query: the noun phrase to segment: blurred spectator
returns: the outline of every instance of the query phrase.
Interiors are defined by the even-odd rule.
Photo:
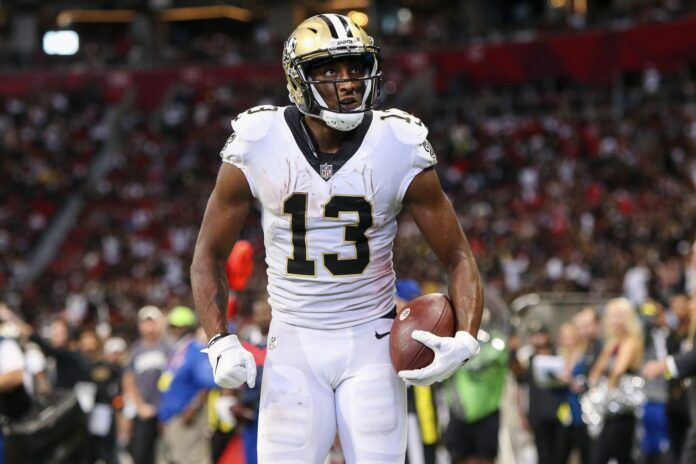
[[[171,348],[169,343],[164,340],[162,332],[163,317],[161,311],[156,306],[148,305],[138,310],[138,328],[141,338],[131,347],[130,358],[123,372],[123,388],[127,410],[126,415],[133,417],[129,450],[134,461],[138,464],[153,464],[155,459],[155,451],[158,435],[157,409],[160,398],[160,393],[157,387],[158,380],[166,368]]]
[[[23,382],[25,371],[24,356],[18,343],[11,339],[0,336],[0,420],[10,422],[19,418],[27,411],[30,405],[30,399],[24,387]],[[0,432],[0,464],[5,464],[5,442],[1,429]]]
[[[648,379],[655,379],[661,375],[665,375],[669,378],[685,379],[696,375],[696,350],[694,350],[694,342],[696,342],[696,298],[691,298],[689,307],[691,319],[689,334],[684,345],[684,351],[678,354],[672,355],[663,360],[654,360],[647,363],[643,368],[642,373]],[[690,425],[686,432],[679,463],[686,464],[696,461],[696,384],[692,377],[687,389],[688,406],[690,421]]]
[[[158,408],[157,416],[162,426],[163,453],[167,462],[177,464],[198,463],[202,464],[211,463],[212,454],[208,435],[206,410],[204,406],[208,389],[217,388],[214,379],[212,369],[204,352],[207,339],[202,331],[196,334],[198,324],[194,311],[186,306],[176,306],[170,312],[167,318],[169,330],[175,341],[167,363],[167,367],[159,379],[158,387],[162,393]]]
[[[103,349],[104,357],[104,361],[115,368],[119,373],[121,380],[118,390],[121,393],[113,399],[113,406],[115,414],[115,426],[117,453],[125,452],[128,443],[130,431],[130,420],[124,416],[124,396],[122,387],[123,385],[122,379],[123,371],[127,361],[128,351],[128,347],[124,339],[120,337],[110,337],[104,343]]]
[[[233,413],[233,408],[237,403],[237,398],[232,390],[222,389],[210,389],[207,397],[208,419],[208,426],[212,433],[210,440],[211,446],[212,459],[213,463],[218,463],[226,451],[230,443],[238,431],[237,421]]]
[[[639,306],[645,302],[648,296],[648,288],[651,275],[650,270],[645,262],[639,262],[627,270],[624,276],[623,291],[626,296],[634,305]]]
[[[9,320],[16,324],[22,336],[37,345],[54,363],[52,375],[49,375],[50,383],[52,387],[72,390],[81,382],[89,379],[89,360],[80,350],[75,329],[62,317],[54,317],[47,328],[48,334],[48,340],[34,332],[34,328],[25,322],[15,313],[5,307],[4,313]]]
[[[596,310],[591,307],[585,307],[573,316],[573,322],[577,329],[580,338],[579,344],[583,349],[583,358],[580,367],[584,370],[575,375],[588,375],[590,369],[599,356],[602,350],[602,346],[601,329],[599,316]]]
[[[643,429],[641,434],[642,438],[640,446],[643,462],[648,463],[659,462],[668,451],[670,447],[668,435],[668,427],[666,409],[666,405],[668,398],[668,386],[667,381],[664,377],[646,381],[644,390],[647,400],[640,415]],[[664,360],[668,355],[667,341],[670,333],[664,308],[660,303],[650,300],[640,306],[642,315],[645,320],[645,361],[656,360]]]
[[[27,372],[29,379],[28,386],[32,393],[36,395],[46,394],[50,392],[52,388],[47,372],[47,359],[43,352],[37,344],[28,341],[23,347],[25,356]]]
[[[622,375],[629,373],[637,374],[640,370],[644,348],[644,343],[641,325],[636,311],[632,303],[627,298],[615,298],[607,302],[603,318],[605,344],[599,357],[592,367],[588,380],[590,385],[594,384],[602,377],[607,379],[610,388],[617,388]],[[604,418],[604,424],[593,450],[593,464],[607,464],[612,458],[617,460],[619,464],[633,462],[632,454],[635,423],[635,411],[621,411]]]
[[[685,272],[685,292],[688,296],[692,297],[696,296],[696,238],[691,246],[689,257],[689,261],[686,267]]]
[[[559,327],[558,334],[558,351],[563,360],[563,368],[560,380],[568,387],[561,392],[561,402],[557,415],[562,425],[559,429],[559,433],[556,439],[556,457],[555,462],[559,464],[568,464],[572,451],[578,450],[581,464],[590,464],[590,440],[586,426],[582,419],[582,412],[579,398],[579,394],[584,392],[585,377],[588,368],[585,362],[586,351],[577,326],[572,322],[566,322]]]
[[[496,332],[489,333],[482,330],[478,336],[481,347],[479,355],[455,372],[453,376],[446,381],[444,386],[448,400],[450,415],[450,421],[444,437],[445,443],[455,464],[491,464],[495,462],[498,452],[498,441],[500,425],[500,406],[508,370],[508,354],[503,336]]]
[[[89,361],[79,348],[76,331],[64,318],[57,317],[50,323],[48,340],[31,331],[29,339],[40,347],[44,353],[55,360],[55,380],[54,385],[59,388],[73,388],[78,382],[87,380],[89,376]]]
[[[522,403],[527,406],[526,412],[522,411],[522,423],[531,429],[534,435],[539,464],[551,464],[555,462],[555,441],[561,425],[557,417],[557,411],[560,405],[559,397],[552,389],[543,387],[538,384],[532,372],[535,357],[539,355],[554,355],[554,349],[548,328],[539,321],[534,321],[529,328],[529,341],[532,351],[526,368],[522,366],[515,346],[511,346],[510,359],[510,366],[518,382],[527,388],[527,397]]]
[[[122,368],[126,362],[126,356],[128,352],[128,347],[124,339],[120,337],[110,337],[104,342],[103,351],[103,356],[104,360],[114,366]]]
[[[685,435],[690,423],[685,381],[677,378],[667,379],[668,385],[668,398],[666,407],[671,453],[675,462],[679,462],[682,452]],[[689,300],[684,294],[677,294],[670,299],[669,310],[667,314],[668,320],[671,327],[667,342],[668,355],[675,355],[690,345],[689,335],[690,321]]]
[[[86,354],[91,364],[90,369],[89,382],[95,386],[92,404],[92,408],[89,412],[88,429],[90,434],[89,447],[89,461],[95,463],[100,461],[106,464],[117,464],[116,445],[116,412],[114,408],[115,400],[120,393],[121,385],[121,367],[106,360],[104,354],[101,341],[95,332],[90,330],[84,330],[80,336],[80,347],[82,352]]]
[[[666,407],[671,453],[674,462],[679,462],[682,454],[683,446],[685,437],[690,424],[689,405],[686,392],[687,386],[684,379],[676,378],[667,378],[668,386],[668,399]],[[668,341],[668,354],[673,355],[677,354],[688,345],[686,337],[681,338],[673,331],[670,335]]]

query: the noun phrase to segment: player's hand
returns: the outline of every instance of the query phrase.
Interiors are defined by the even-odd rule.
[[[252,354],[242,347],[236,335],[230,334],[215,341],[212,346],[202,351],[207,352],[210,363],[213,369],[214,379],[217,385],[224,388],[237,388],[246,381],[250,388],[254,388],[257,373],[255,360]]]
[[[427,386],[444,380],[451,376],[454,372],[466,362],[477,355],[480,349],[479,344],[475,338],[465,331],[458,331],[454,337],[440,337],[428,331],[416,330],[412,332],[412,338],[422,343],[434,351],[434,359],[432,363],[424,368],[413,370],[403,370],[397,373],[406,383],[417,386]]]

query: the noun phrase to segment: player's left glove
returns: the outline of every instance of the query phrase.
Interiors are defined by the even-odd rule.
[[[451,376],[459,367],[478,354],[480,349],[478,341],[466,331],[458,331],[454,337],[440,337],[428,331],[416,330],[412,332],[412,338],[422,343],[434,351],[434,361],[424,368],[413,370],[403,370],[397,373],[406,383],[417,386],[427,386],[444,380]]]

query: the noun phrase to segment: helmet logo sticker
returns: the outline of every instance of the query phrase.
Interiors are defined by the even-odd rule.
[[[283,60],[283,65],[286,69],[290,69],[292,60],[295,56],[295,49],[297,41],[296,37],[290,37],[285,43],[282,60]]]

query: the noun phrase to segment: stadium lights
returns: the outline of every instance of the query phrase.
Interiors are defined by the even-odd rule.
[[[323,11],[341,10],[352,9],[364,9],[368,7],[371,2],[368,0],[330,0],[330,1],[323,3],[321,7]]]
[[[211,19],[219,19],[224,18],[247,22],[253,20],[253,13],[250,9],[227,5],[171,8],[160,11],[159,19],[163,21],[181,21]],[[55,22],[60,27],[68,27],[74,23],[126,23],[132,21],[135,17],[135,10],[84,10],[73,9],[60,11]]]
[[[368,23],[369,19],[368,15],[362,12],[358,11],[350,11],[347,15],[350,19],[354,21],[357,25],[361,27],[365,27]]]
[[[400,23],[407,23],[411,21],[413,17],[413,15],[410,9],[405,7],[401,7],[397,12],[397,18]]]
[[[64,10],[59,13],[56,20],[56,24],[60,27],[67,27],[74,23],[114,23],[129,22],[133,20],[135,16],[135,12],[131,10],[122,10]]]
[[[229,5],[221,5],[217,6],[187,7],[165,9],[161,12],[160,19],[164,21],[181,21],[225,18],[247,22],[252,20],[253,16],[252,12],[248,9]]]
[[[587,14],[587,0],[576,0],[573,5],[574,12],[578,14],[585,15]]]
[[[79,36],[75,31],[69,30],[64,30],[60,31],[49,31],[44,34],[43,41],[43,52],[49,55],[73,55],[77,53],[79,49]]]

